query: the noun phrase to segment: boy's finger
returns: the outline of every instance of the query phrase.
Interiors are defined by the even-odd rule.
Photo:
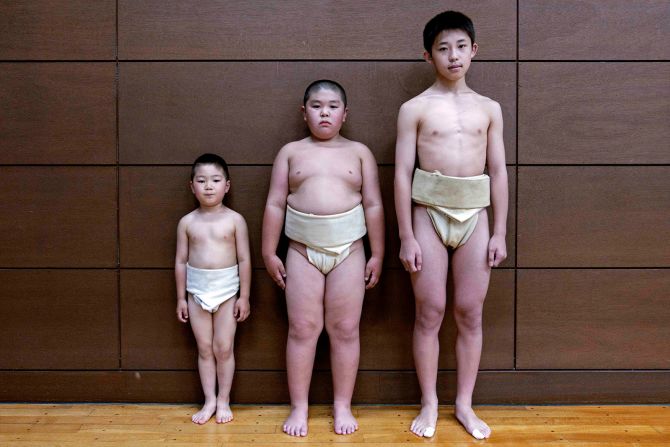
[[[489,261],[489,267],[493,267],[495,262],[495,250],[493,249],[489,249],[489,257],[488,255]]]
[[[422,256],[420,252],[419,251],[416,255],[416,271],[420,271],[422,266]]]

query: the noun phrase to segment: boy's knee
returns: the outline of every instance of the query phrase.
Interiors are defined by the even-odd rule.
[[[417,326],[425,330],[439,330],[445,313],[445,308],[440,306],[422,306],[420,310],[417,311],[415,320]]]
[[[198,346],[198,354],[200,358],[206,359],[210,359],[214,357],[213,343],[199,343]]]
[[[332,323],[328,323],[326,329],[330,338],[334,338],[343,341],[352,341],[359,338],[359,322],[355,320],[350,320],[344,319]]]
[[[290,322],[289,327],[289,337],[300,340],[306,340],[314,338],[318,338],[323,328],[323,324],[319,322],[310,321],[306,320],[299,320]]]
[[[213,352],[217,360],[223,360],[229,358],[233,353],[233,342],[222,342],[218,341],[213,343]]]
[[[477,309],[462,309],[456,308],[454,311],[454,319],[460,331],[467,330],[477,330],[481,329],[482,325],[482,317],[483,313],[481,308]]]

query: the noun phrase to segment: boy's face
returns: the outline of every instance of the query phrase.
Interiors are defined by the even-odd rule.
[[[327,140],[336,137],[345,121],[348,109],[344,105],[341,95],[336,91],[328,89],[319,89],[310,95],[306,104],[302,108],[305,120],[313,136],[321,140]]]
[[[465,31],[459,29],[443,30],[435,39],[433,44],[431,53],[424,52],[424,57],[429,63],[433,64],[438,74],[447,79],[454,81],[463,78],[469,69],[472,58],[476,55],[478,47],[476,43],[472,43],[469,36]]]
[[[203,164],[197,166],[195,170],[195,174],[190,184],[193,193],[200,204],[204,206],[215,206],[221,204],[225,195],[228,191],[230,187],[230,181],[226,179],[224,172],[221,168],[213,164]]]

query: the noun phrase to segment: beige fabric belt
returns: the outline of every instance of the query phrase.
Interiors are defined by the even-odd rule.
[[[445,176],[436,171],[431,173],[416,168],[412,186],[412,201],[430,207],[459,222],[464,222],[474,216],[483,208],[490,204],[490,177],[484,174],[471,177],[459,177]]]
[[[339,254],[353,242],[363,237],[366,233],[365,219],[363,207],[359,204],[351,210],[343,213],[331,215],[317,215],[304,213],[296,210],[287,205],[285,224],[285,233],[288,238],[304,244],[309,247]]]

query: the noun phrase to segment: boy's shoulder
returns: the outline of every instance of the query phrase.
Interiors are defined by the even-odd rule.
[[[206,216],[197,208],[181,218],[179,225],[186,225],[186,226],[194,224],[196,225],[202,222],[223,221],[231,220],[236,222],[245,220],[241,214],[226,206],[223,206],[218,212],[212,213],[206,213]]]
[[[428,89],[407,101],[400,106],[400,111],[405,114],[418,115],[429,111],[431,106],[440,107],[448,107],[454,103],[450,102],[450,95],[430,89]],[[495,112],[500,110],[500,104],[494,100],[473,90],[471,90],[467,93],[474,106],[479,107],[488,113]]]

